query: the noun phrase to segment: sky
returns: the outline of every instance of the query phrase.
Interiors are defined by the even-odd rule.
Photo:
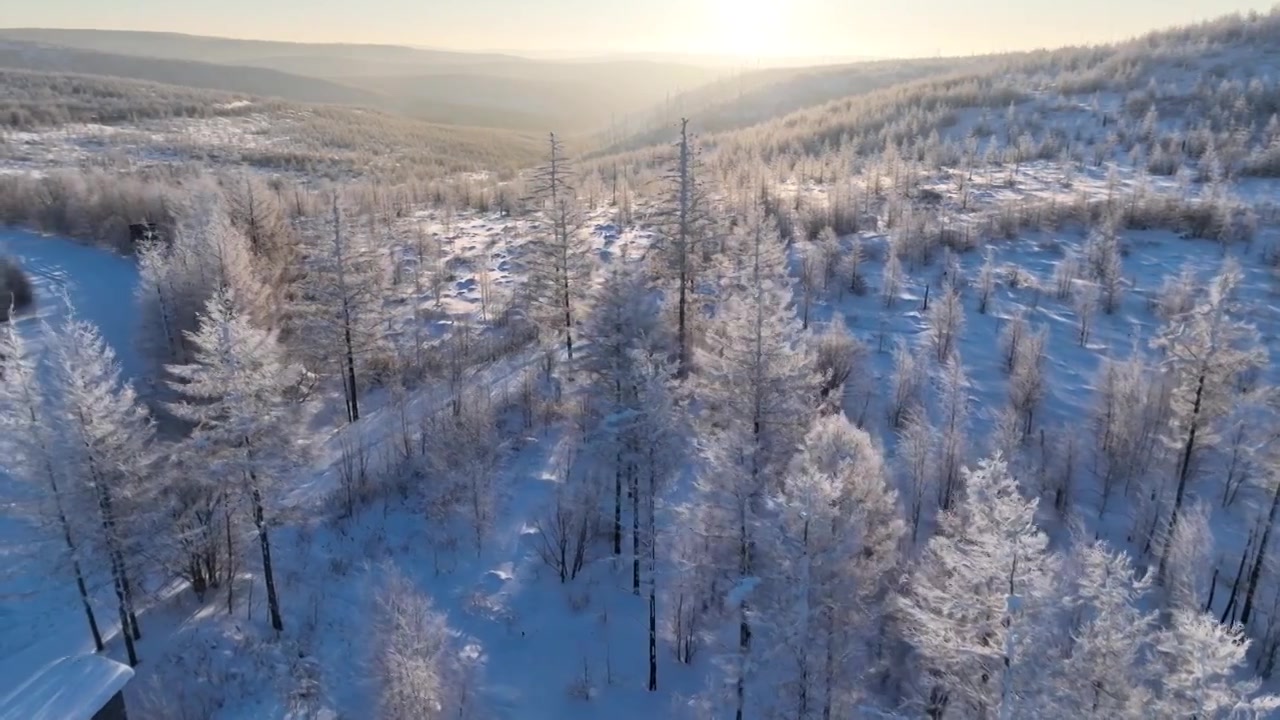
[[[169,31],[242,38],[300,41],[405,44],[445,49],[514,51],[531,54],[590,55],[636,52],[723,55],[762,59],[779,58],[917,57],[970,54],[1121,40],[1155,29],[1201,20],[1236,11],[1269,9],[1277,0],[901,0],[216,0],[0,0],[0,23],[10,27],[58,27]]]

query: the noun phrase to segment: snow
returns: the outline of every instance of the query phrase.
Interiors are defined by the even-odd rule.
[[[0,693],[0,720],[90,720],[135,675],[132,669],[108,658],[92,654],[65,657],[43,667],[23,681]],[[0,679],[11,681],[22,676],[31,669],[21,667],[24,658],[20,656],[7,661],[0,669]]]
[[[66,312],[65,295],[81,318],[97,325],[106,341],[115,351],[126,377],[137,377],[141,369],[135,342],[136,329],[132,310],[138,271],[131,259],[73,240],[0,228],[0,255],[14,256],[32,281],[36,291],[35,309],[20,321],[26,329],[36,331],[38,319],[55,325]]]
[[[0,228],[0,254],[15,256],[32,281],[36,297],[34,308],[15,319],[33,347],[38,346],[42,320],[55,325],[66,311],[64,295],[74,304],[80,316],[98,325],[108,343],[116,350],[127,378],[140,369],[134,336],[132,305],[138,271],[130,259],[68,239]],[[65,655],[92,650],[73,585],[60,572],[32,566],[28,553],[37,545],[30,539],[30,529],[6,516],[0,516],[0,635],[0,656],[24,659],[23,673]],[[108,620],[112,615],[101,610],[111,606],[102,602],[98,618]],[[0,482],[4,482],[4,459],[0,457]],[[11,679],[18,675],[0,671],[0,678]]]

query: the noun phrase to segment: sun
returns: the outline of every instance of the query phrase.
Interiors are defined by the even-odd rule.
[[[785,10],[788,0],[712,0],[714,9],[710,31],[712,42],[718,52],[747,57],[776,54],[783,34],[782,22],[785,18]]]

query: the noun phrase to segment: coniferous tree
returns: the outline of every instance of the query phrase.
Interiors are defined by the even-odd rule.
[[[171,408],[175,415],[194,424],[193,439],[208,452],[211,471],[237,486],[239,499],[247,505],[259,542],[272,627],[278,631],[284,629],[272,563],[269,531],[280,485],[300,466],[303,449],[295,435],[301,407],[287,395],[299,380],[299,369],[287,361],[274,333],[255,327],[237,304],[236,295],[222,290],[209,300],[199,331],[188,337],[195,350],[193,364],[171,367],[174,390],[186,398]]]
[[[669,185],[670,204],[662,211],[663,235],[657,254],[661,275],[670,277],[675,286],[676,335],[675,340],[678,371],[681,377],[687,375],[692,358],[693,338],[698,306],[696,300],[705,267],[709,259],[711,225],[709,199],[703,180],[699,151],[688,127],[689,119],[681,119],[680,139],[676,142],[672,166],[664,178]]]
[[[1231,315],[1235,290],[1240,280],[1240,271],[1234,261],[1229,261],[1210,285],[1208,296],[1189,313],[1174,319],[1153,341],[1153,346],[1163,352],[1162,364],[1171,384],[1169,425],[1164,436],[1165,444],[1178,454],[1173,479],[1174,491],[1170,514],[1163,526],[1171,530],[1176,526],[1199,455],[1204,448],[1213,447],[1219,441],[1218,424],[1231,407],[1240,377],[1263,366],[1267,356],[1259,341],[1256,329]],[[1162,552],[1160,567],[1163,575],[1166,553]]]
[[[84,500],[85,505],[69,511],[76,516],[94,516],[94,532],[89,541],[94,552],[109,565],[130,664],[138,663],[133,641],[142,638],[137,619],[141,543],[153,532],[153,511],[157,492],[151,472],[154,428],[148,414],[138,401],[131,385],[122,382],[120,369],[114,353],[93,325],[78,319],[70,308],[62,325],[43,330],[49,339],[52,381],[50,396],[54,415],[59,418],[59,449],[67,476],[80,486],[72,495]]]
[[[0,454],[4,456],[9,476],[22,484],[22,489],[11,489],[14,500],[6,505],[15,515],[51,536],[61,540],[58,566],[69,565],[97,652],[102,652],[104,645],[89,591],[89,577],[84,565],[87,561],[83,537],[91,534],[71,512],[82,507],[85,499],[72,495],[82,489],[66,473],[51,405],[38,376],[38,358],[19,334],[16,322],[0,323]]]
[[[1034,524],[1037,501],[1023,498],[1004,461],[997,456],[982,463],[965,477],[965,496],[953,513],[944,515],[940,533],[930,540],[900,602],[904,631],[920,655],[920,663],[930,682],[923,700],[933,715],[954,712],[982,717],[1013,717],[1032,710],[1025,693],[1017,690],[1036,672],[1037,640],[1045,630],[1039,623],[1041,605],[1049,600],[1055,560],[1048,550],[1048,539]]]
[[[544,321],[563,336],[567,357],[573,359],[575,324],[578,320],[579,306],[586,292],[591,271],[589,249],[580,232],[580,213],[573,184],[573,168],[559,139],[553,133],[549,135],[548,155],[545,163],[534,171],[531,182],[533,199],[549,224],[529,242],[527,257],[531,298],[541,309]]]

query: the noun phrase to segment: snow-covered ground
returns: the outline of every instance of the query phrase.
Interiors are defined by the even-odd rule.
[[[482,669],[477,692],[488,719],[642,718],[670,717],[709,681],[713,652],[689,666],[677,664],[665,639],[660,642],[660,692],[647,693],[646,601],[631,593],[628,569],[601,551],[577,580],[565,587],[537,554],[535,523],[552,501],[565,471],[565,428],[554,425],[528,433],[514,417],[501,416],[506,439],[495,479],[500,498],[490,532],[478,546],[457,517],[433,517],[429,510],[387,493],[347,518],[333,511],[342,447],[361,443],[379,462],[406,410],[415,422],[440,410],[447,400],[441,388],[427,388],[399,407],[386,393],[370,395],[362,422],[347,429],[315,428],[320,458],[289,495],[291,508],[273,540],[286,632],[272,639],[261,589],[247,579],[234,588],[233,612],[227,613],[225,590],[201,604],[181,587],[150,588],[154,599],[142,617],[141,666],[128,694],[140,708],[159,693],[204,710],[216,720],[304,717],[303,708],[331,710],[333,717],[368,717],[373,702],[369,626],[374,595],[391,570],[408,578],[443,610]],[[1081,346],[1075,309],[1050,289],[1054,263],[1086,240],[1083,230],[1031,231],[990,244],[1000,280],[988,313],[977,313],[974,285],[983,257],[979,251],[959,254],[967,322],[958,350],[970,377],[975,459],[984,451],[996,410],[1007,403],[1007,379],[996,337],[1016,311],[1048,331],[1047,388],[1039,423],[1051,433],[1085,433],[1098,363],[1104,357],[1150,352],[1148,342],[1160,324],[1151,302],[1166,279],[1189,267],[1200,279],[1214,274],[1229,253],[1246,268],[1241,299],[1273,352],[1280,352],[1280,303],[1276,299],[1276,278],[1261,256],[1278,234],[1265,226],[1254,244],[1228,247],[1159,230],[1123,233],[1125,297],[1115,314],[1098,313],[1088,341]],[[37,316],[56,320],[60,287],[120,352],[127,371],[136,369],[129,311],[136,274],[131,260],[63,240],[11,232],[0,235],[0,251],[16,254],[38,282]],[[916,343],[925,329],[922,308],[926,285],[936,302],[943,259],[908,271],[893,305],[887,307],[878,290],[886,235],[862,233],[868,257],[862,271],[871,288],[862,296],[837,291],[841,278],[815,302],[812,320],[818,327],[838,314],[870,349],[872,399],[865,408],[851,398],[848,408],[894,453],[884,402],[891,373],[890,351],[897,337]],[[447,326],[465,319],[481,324],[482,283],[499,297],[519,281],[522,244],[533,227],[502,217],[424,211],[405,219],[444,247],[451,275],[437,303],[431,290],[415,300],[430,324]],[[86,641],[69,583],[32,573],[9,574],[0,593],[0,653],[41,651],[51,659],[86,647]],[[485,389],[496,408],[507,407],[539,355],[521,353],[475,371],[468,386]],[[652,239],[651,229],[612,227],[603,211],[592,218],[593,250],[601,272],[623,253],[637,257]],[[1059,185],[1058,169],[1045,163],[1025,170],[1022,191]],[[1130,522],[1119,506],[1096,528],[1123,546]],[[1082,482],[1074,501],[1084,516],[1096,516],[1096,490]],[[1243,524],[1220,527],[1223,550],[1240,546]],[[6,548],[19,542],[18,528],[5,526]],[[314,695],[298,697],[298,686],[315,687]]]
[[[106,341],[116,350],[126,375],[139,372],[132,307],[138,274],[133,260],[67,239],[0,229],[0,254],[15,257],[34,284],[36,299],[33,309],[15,319],[30,342],[38,346],[42,323],[57,324],[65,317],[68,299],[80,317],[98,325]],[[6,688],[58,658],[93,649],[74,588],[60,570],[53,571],[38,560],[42,555],[29,529],[8,516],[0,516],[0,658],[0,675]],[[0,482],[6,482],[2,462],[0,458]],[[103,602],[110,589],[98,588]],[[99,616],[105,619],[110,615],[102,611]]]

